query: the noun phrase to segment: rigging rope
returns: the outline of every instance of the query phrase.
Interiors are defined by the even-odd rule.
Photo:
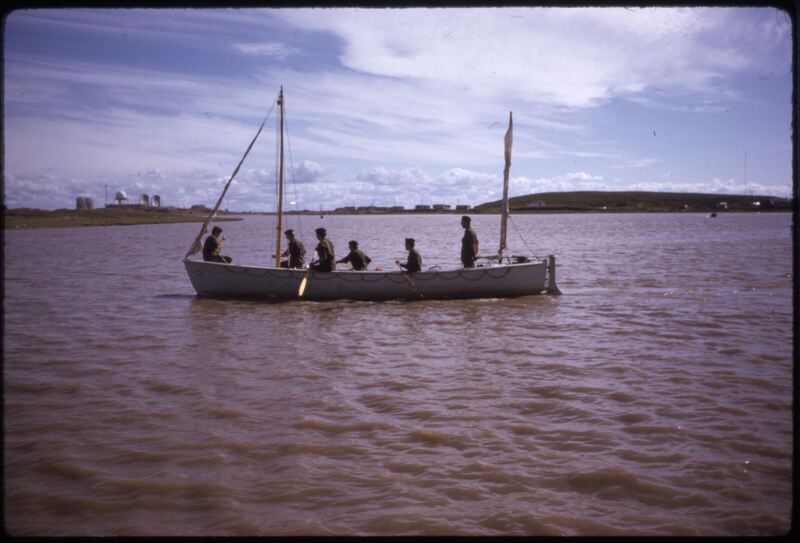
[[[185,256],[185,259],[197,252],[201,249],[200,241],[204,233],[206,233],[209,222],[216,218],[217,213],[226,194],[232,182],[238,173],[250,151],[256,142],[274,107],[274,101],[271,107],[261,124],[256,134],[248,146],[245,152],[226,184],[215,206],[203,223],[199,233],[194,242]]]
[[[286,132],[286,142],[289,154],[290,162],[290,176],[294,194],[294,200],[296,205],[295,212],[299,211],[299,199],[297,195],[297,187],[294,178],[293,156],[292,152],[290,135],[288,118],[284,109],[284,120]],[[303,235],[302,222],[298,213],[296,217],[299,231],[300,233],[300,239],[303,239]]]
[[[519,230],[514,222],[513,218],[509,213],[509,218],[512,225],[525,246],[533,258],[538,260],[539,258],[532,250]]]

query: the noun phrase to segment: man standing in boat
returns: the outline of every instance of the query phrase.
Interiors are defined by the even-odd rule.
[[[398,260],[395,262],[405,273],[412,273],[421,271],[422,260],[418,251],[414,248],[415,244],[415,240],[412,238],[405,238],[405,249],[410,252],[408,254],[407,264],[403,264]]]
[[[335,266],[334,246],[332,242],[325,237],[327,233],[325,228],[320,227],[315,230],[316,235],[319,242],[316,248],[318,259],[316,262],[312,262],[309,267],[312,271],[330,272],[334,270]]]
[[[477,236],[475,232],[471,227],[471,218],[468,216],[462,216],[461,221],[461,225],[465,230],[461,246],[461,261],[464,268],[473,268],[478,255],[478,248],[479,244]]]
[[[219,255],[219,252],[223,245],[226,238],[223,236],[221,240],[216,240],[223,231],[218,225],[212,228],[212,233],[205,240],[202,253],[204,261],[228,263],[232,261],[231,257]]]
[[[349,254],[342,259],[336,261],[336,263],[350,263],[354,271],[366,271],[368,266],[371,262],[371,258],[358,248],[358,242],[354,240],[350,240],[348,245],[350,250]]]
[[[281,261],[281,267],[296,268],[303,268],[304,266],[305,250],[302,242],[296,239],[292,229],[285,230],[285,235],[288,242],[287,250],[282,253],[281,257],[288,257],[288,261]]]

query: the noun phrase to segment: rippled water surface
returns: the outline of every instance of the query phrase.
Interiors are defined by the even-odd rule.
[[[561,295],[463,301],[257,303],[196,298],[180,261],[199,227],[194,224],[5,231],[4,364],[5,528],[15,535],[287,535],[291,534],[774,535],[790,529],[792,486],[792,226],[790,213],[730,214],[712,219],[703,214],[571,215],[517,216],[510,230],[515,254],[528,252],[517,236],[521,232],[535,255],[556,254]],[[325,225],[340,254],[354,237],[379,267],[392,268],[407,235],[415,237],[426,267],[456,265],[461,231],[455,215],[411,216],[306,217],[294,227],[311,247],[314,226]],[[226,250],[237,262],[264,263],[271,247],[272,217],[256,217],[225,224]],[[474,217],[483,254],[497,249],[497,216]]]

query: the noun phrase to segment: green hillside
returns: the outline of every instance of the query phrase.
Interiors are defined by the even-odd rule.
[[[772,196],[758,195],[734,195],[632,191],[624,192],[590,191],[558,192],[540,193],[510,198],[509,203],[511,210],[517,212],[565,212],[588,211],[628,211],[632,212],[651,211],[667,212],[678,211],[720,211],[724,210],[737,211],[791,210],[791,200]],[[499,213],[502,201],[498,200],[481,204],[474,208],[473,212]]]
[[[63,227],[97,226],[173,223],[180,222],[203,222],[207,216],[207,212],[200,214],[193,214],[187,210],[157,210],[122,208],[101,208],[83,211],[62,209],[52,211],[27,208],[4,209],[4,229]],[[218,217],[214,222],[236,220],[242,220],[238,218]]]

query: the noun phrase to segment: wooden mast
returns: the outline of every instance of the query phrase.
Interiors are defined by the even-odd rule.
[[[191,247],[184,257],[186,259],[195,253],[200,251],[202,246],[200,242],[202,237],[207,231],[207,227],[210,221],[214,219],[221,204],[232,182],[236,176],[248,155],[260,134],[269,116],[269,112],[262,122],[256,134],[248,146],[245,152],[226,184],[213,210],[211,210],[208,216],[201,226],[200,231]]]
[[[504,138],[504,145],[505,149],[504,154],[505,161],[504,174],[503,199],[502,201],[501,218],[500,241],[498,255],[498,263],[502,258],[504,249],[506,248],[507,224],[509,213],[508,186],[509,188],[509,174],[511,162],[511,151],[513,139],[512,128],[512,111],[509,114],[509,123],[507,132]]]
[[[275,263],[275,267],[279,268],[281,263],[281,248],[282,230],[283,208],[284,176],[284,99],[282,85],[281,87],[278,100],[280,115],[280,147],[279,170],[279,185],[277,205],[277,219],[276,240]]]

